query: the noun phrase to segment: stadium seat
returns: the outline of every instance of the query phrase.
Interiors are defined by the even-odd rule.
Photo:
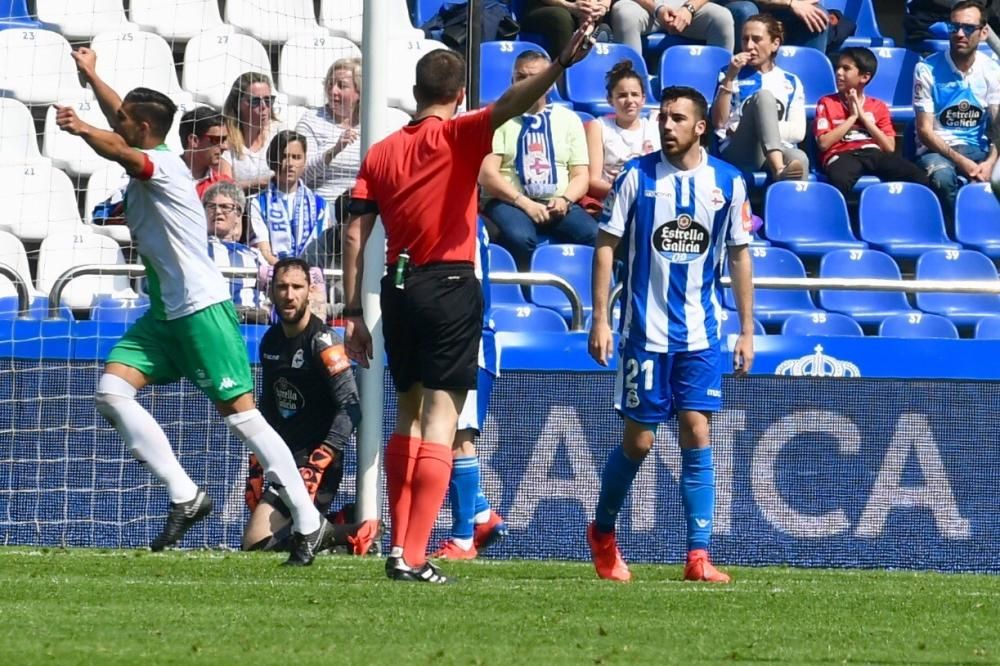
[[[904,48],[881,47],[873,49],[879,61],[876,74],[865,90],[866,95],[877,98],[889,105],[893,121],[908,122],[914,119],[915,115],[912,104],[913,86],[913,74],[915,66],[920,59],[919,54]]]
[[[891,38],[885,37],[880,32],[875,11],[872,0],[824,0],[823,5],[827,10],[839,10],[843,15],[856,23],[856,29],[855,34],[845,40],[844,46],[852,46],[877,47],[884,46],[891,47],[895,44]]]
[[[990,184],[974,183],[961,188],[956,199],[955,224],[956,239],[963,245],[979,251],[995,260],[1000,259],[1000,206],[991,189]]]
[[[50,234],[74,229],[81,224],[75,189],[68,176],[60,170],[45,163],[23,165],[0,163],[0,200],[4,205],[4,215],[0,219],[0,229],[7,231],[24,241],[39,242]]]
[[[312,0],[228,0],[225,4],[225,21],[266,44],[284,43],[293,37],[302,36],[323,36],[329,33],[317,23]]]
[[[732,335],[739,335],[741,330],[738,313],[732,310],[722,309],[720,313],[721,330],[719,334],[723,336]],[[753,321],[755,335],[765,335],[765,331],[763,326],[756,318]]]
[[[531,50],[545,52],[543,47],[533,42],[522,40],[518,41],[501,41],[483,42],[480,46],[480,88],[479,92],[481,104],[485,104],[496,100],[511,85],[514,61],[519,54]],[[561,97],[557,87],[553,87],[548,94],[548,101],[555,103],[570,104]]]
[[[160,0],[131,0],[129,18],[142,29],[155,32],[170,42],[185,42],[206,31],[233,31],[232,27],[222,22],[218,0],[174,0],[167,2]]]
[[[443,5],[448,4],[464,4],[464,0],[413,0],[411,4],[412,8],[411,16],[413,25],[419,28],[426,23],[438,13]]]
[[[43,320],[48,319],[48,298],[44,296],[40,296],[32,300],[27,312],[25,313],[24,318],[32,320]],[[0,320],[5,320],[18,318],[19,314],[18,309],[18,302],[16,297],[0,297]],[[57,314],[57,319],[66,320],[70,320],[74,319],[72,309],[62,304]]]
[[[96,298],[91,309],[91,320],[103,322],[133,323],[149,309],[149,299],[142,297],[135,299],[124,299],[103,295]]]
[[[624,44],[606,43],[597,43],[585,58],[565,73],[565,85],[566,97],[574,103],[574,108],[585,111],[596,116],[612,112],[613,108],[607,101],[607,93],[605,87],[605,74],[618,62],[627,59],[632,61],[635,70],[645,83],[647,104],[653,104],[654,97],[649,85],[646,66],[640,54]]]
[[[811,314],[818,311],[808,291],[804,290],[761,289],[757,288],[754,293],[754,316],[764,323],[782,324],[789,316],[800,313]],[[755,277],[772,277],[805,278],[806,272],[801,260],[791,251],[777,247],[755,246],[751,250],[754,272]],[[736,305],[731,289],[724,289],[724,306],[735,311]]]
[[[848,316],[836,313],[817,312],[810,314],[799,314],[790,316],[784,323],[781,330],[781,335],[798,336],[844,336],[859,337],[864,335],[860,325],[855,320]]]
[[[297,104],[292,104],[280,103],[276,100],[274,111],[279,120],[279,125],[281,129],[295,130],[296,126],[303,115],[310,111],[310,107]]]
[[[386,60],[391,66],[387,72],[386,91],[389,106],[401,109],[411,114],[416,112],[416,102],[413,96],[412,88],[415,84],[415,70],[417,61],[424,55],[433,50],[447,47],[439,41],[426,39],[408,40],[390,39],[387,46],[388,50]]]
[[[65,37],[56,32],[45,30],[21,30],[0,30],[0,92],[4,96],[12,96],[29,105],[49,104],[58,101],[78,100],[90,97],[89,91],[81,86],[75,64],[70,54],[71,48]]]
[[[710,103],[714,98],[720,72],[730,61],[732,54],[723,48],[715,46],[687,45],[674,45],[665,50],[660,58],[659,77],[660,89],[673,85],[684,85],[692,87],[701,92]]]
[[[129,178],[124,169],[116,163],[108,162],[104,166],[95,171],[88,180],[84,198],[84,223],[91,226],[93,222],[92,212],[96,206],[107,199],[110,195],[128,184]],[[92,230],[96,233],[107,236],[122,244],[127,244],[132,240],[129,228],[123,224],[115,225],[93,225]]]
[[[895,257],[911,260],[930,250],[949,249],[959,249],[959,245],[948,238],[939,201],[930,189],[920,184],[892,182],[870,186],[861,193],[859,207],[859,228],[861,238],[876,248],[884,251]]]
[[[38,18],[48,29],[56,30],[69,40],[74,41],[88,40],[95,35],[108,30],[120,30],[129,26],[121,0],[36,0],[36,7]]]
[[[568,332],[566,320],[558,313],[547,308],[528,304],[515,306],[509,305],[494,306],[489,313],[495,331],[500,332]]]
[[[786,181],[772,184],[767,190],[764,215],[766,235],[771,243],[790,249],[801,257],[815,257],[836,249],[864,249],[868,244],[856,239],[851,231],[847,207],[843,195],[834,187],[825,183],[796,182]]]
[[[798,76],[802,83],[807,117],[812,118],[815,112],[815,105],[819,98],[836,90],[835,78],[833,68],[829,59],[823,52],[811,48],[790,46],[780,46],[776,63],[783,69]]]
[[[849,290],[819,290],[819,305],[825,310],[848,315],[863,325],[873,325],[892,315],[909,313],[913,311],[904,293],[894,292]],[[821,259],[819,272],[820,278],[859,278],[900,280],[902,275],[895,261],[888,255],[879,250],[839,250],[828,253]]]
[[[384,129],[387,133],[396,131],[412,121],[412,116],[403,110],[390,107],[387,107],[384,111],[385,126]]]
[[[519,306],[527,303],[520,286],[515,284],[498,284],[491,281],[490,288],[490,301],[493,306],[502,305],[510,305]],[[516,273],[517,269],[515,261],[510,253],[504,248],[492,242],[488,248],[490,267],[490,272],[509,272]]]
[[[583,305],[584,317],[588,316],[592,308],[591,293],[591,271],[594,249],[590,246],[567,244],[550,244],[536,248],[532,256],[530,268],[531,272],[542,272],[555,274],[566,279],[579,295]],[[542,307],[546,307],[561,313],[568,322],[571,318],[572,312],[569,300],[561,290],[555,287],[543,286],[533,286],[529,288],[531,302]]]
[[[362,21],[364,0],[321,0],[320,9],[320,24],[331,31],[333,35],[345,37],[358,44],[362,42]],[[390,8],[388,12],[389,24],[384,28],[387,38],[404,40],[411,39],[421,40],[425,37],[424,33],[411,24],[406,0],[389,0]]]
[[[39,291],[49,295],[58,277],[72,267],[87,264],[126,264],[123,254],[117,243],[108,237],[93,233],[89,228],[80,225],[74,232],[52,234],[43,241],[39,251],[37,285]],[[109,276],[87,275],[73,279],[62,292],[61,303],[73,309],[90,308],[97,295],[110,295],[120,298],[137,298],[136,294],[129,286],[129,278],[125,276]]]
[[[916,262],[916,279],[921,280],[974,280],[997,281],[997,271],[991,260],[981,253],[971,250],[937,250],[924,253]],[[983,317],[1000,314],[1000,295],[992,294],[918,293],[916,297],[916,305],[921,310],[947,317],[958,326],[973,326]]]
[[[56,123],[56,106],[52,105],[46,112],[43,137],[43,154],[51,160],[53,165],[72,175],[87,177],[107,164],[107,160],[97,154],[83,138],[61,130]],[[71,103],[82,120],[100,129],[109,131],[110,127],[96,101],[84,101]]]
[[[220,30],[198,34],[187,43],[184,54],[185,65],[182,74],[182,87],[193,94],[196,100],[221,110],[234,81],[244,72],[253,71],[264,73],[270,76],[271,66],[267,52],[261,43],[249,35],[235,34]]]
[[[140,30],[118,30],[101,32],[92,39],[91,47],[97,54],[97,74],[122,97],[132,89],[142,86],[162,92],[178,103],[193,103],[192,95],[181,88],[177,75],[171,47],[164,38],[154,33]]]
[[[326,92],[323,85],[326,74],[332,63],[341,58],[361,57],[361,49],[347,38],[328,36],[302,36],[289,39],[280,50],[277,82],[278,86],[289,98],[290,102],[314,107],[326,105],[327,101]]]
[[[977,339],[983,339],[1000,340],[1000,316],[992,316],[981,318],[976,325],[974,331],[974,337]]]
[[[28,289],[29,295],[33,298],[39,294],[35,289],[30,270],[27,254],[23,244],[17,237],[7,231],[0,231],[0,263],[12,268],[17,274]],[[0,297],[17,296],[17,291],[12,281],[0,274]]]
[[[41,27],[41,24],[32,17],[27,5],[26,0],[0,0],[0,30],[13,29],[36,29]]]
[[[30,110],[23,104],[15,99],[0,97],[0,158],[8,162],[19,163],[27,163],[43,161],[38,144],[34,122]]]
[[[935,338],[958,339],[960,335],[954,324],[947,318],[939,315],[917,312],[895,315],[886,318],[879,327],[879,337],[916,338]]]

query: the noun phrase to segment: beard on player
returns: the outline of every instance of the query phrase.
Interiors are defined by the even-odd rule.
[[[308,297],[304,298],[300,302],[296,304],[290,299],[277,296],[275,299],[275,308],[278,315],[282,322],[289,324],[294,324],[302,320],[309,313],[309,302]]]

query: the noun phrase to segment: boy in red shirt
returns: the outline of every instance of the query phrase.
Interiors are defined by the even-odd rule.
[[[820,163],[829,181],[846,196],[862,175],[874,175],[884,181],[905,181],[929,185],[926,173],[914,163],[895,154],[895,135],[888,107],[880,99],[864,96],[864,89],[874,76],[877,69],[877,59],[871,50],[861,47],[847,47],[840,52],[836,69],[837,93],[821,97],[817,104],[814,131],[820,155]]]

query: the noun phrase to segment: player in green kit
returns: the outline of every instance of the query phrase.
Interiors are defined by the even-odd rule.
[[[332,529],[313,505],[288,447],[257,410],[253,396],[254,386],[245,345],[227,283],[208,256],[204,213],[188,166],[163,144],[177,108],[167,96],[147,88],[135,88],[122,99],[95,74],[96,56],[88,48],[73,52],[80,72],[91,86],[113,131],[100,130],[81,121],[71,107],[56,107],[59,128],[84,139],[96,153],[123,166],[131,177],[125,196],[128,225],[145,268],[151,305],[149,312],[133,325],[111,351],[95,395],[96,409],[115,426],[135,458],[168,488],[171,504],[163,532],[150,543],[155,552],[178,542],[190,527],[209,514],[213,505],[209,496],[191,480],[176,458],[162,428],[134,397],[147,384],[166,384],[188,377],[212,400],[230,430],[257,456],[268,479],[291,511],[294,527],[292,551],[286,565],[311,565],[316,553],[332,545]]]

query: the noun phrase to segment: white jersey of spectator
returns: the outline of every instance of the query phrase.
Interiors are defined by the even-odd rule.
[[[603,231],[622,238],[622,255],[625,259],[623,314],[621,318],[622,337],[640,343],[647,351],[660,353],[702,350],[717,345],[720,334],[721,286],[719,282],[728,247],[750,243],[751,213],[743,180],[737,168],[702,151],[700,165],[688,171],[678,170],[658,151],[629,162],[606,199],[600,225]]]
[[[333,157],[328,165],[325,161],[325,153],[328,148],[335,145],[347,128],[336,123],[328,107],[324,106],[309,111],[301,118],[296,126],[295,131],[304,136],[307,142],[307,163],[304,178],[307,185],[329,202],[333,202],[345,192],[353,188],[360,165],[360,141],[354,141]]]
[[[950,146],[965,145],[988,150],[989,107],[1000,105],[1000,66],[984,53],[976,51],[973,63],[968,72],[962,73],[954,65],[949,52],[945,51],[931,55],[925,60],[918,63],[914,71],[914,84],[913,105],[915,111],[931,113],[933,120],[933,131]],[[918,135],[918,154],[926,153],[928,149],[920,143]]]
[[[210,236],[208,240],[208,252],[217,267],[222,268],[237,267],[258,269],[260,263],[258,254],[242,243],[221,240],[216,237]],[[260,293],[257,289],[257,274],[245,277],[235,277],[229,278],[229,282],[232,300],[237,306],[254,307],[261,305]]]
[[[612,184],[625,163],[634,158],[658,150],[660,145],[659,131],[656,123],[648,117],[641,117],[639,129],[624,129],[617,124],[613,113],[598,118],[601,127],[604,159],[602,171],[602,178]]]
[[[237,157],[234,151],[230,148],[222,153],[221,159],[231,165],[233,173],[233,180],[238,183],[253,182],[270,178],[273,174],[267,162],[267,149],[276,131],[277,123],[272,122],[272,130],[259,150],[253,151],[248,147],[244,147],[241,157]]]
[[[205,214],[196,192],[190,169],[177,154],[163,148],[143,150],[152,164],[152,171],[132,177],[126,189],[126,219],[138,252],[146,269],[147,289],[151,300],[150,312],[155,318],[171,320],[186,316],[230,298],[228,285],[207,253],[205,238]]]
[[[749,67],[744,67],[738,74],[734,86],[735,93],[731,95],[731,110],[724,128],[716,131],[721,143],[720,148],[724,149],[728,142],[727,135],[738,127],[742,117],[742,107],[747,100],[760,90],[767,90],[773,95],[777,103],[779,116],[779,131],[782,142],[787,148],[792,148],[804,139],[806,132],[806,120],[803,85],[796,75],[775,66],[769,71],[764,73]],[[722,69],[718,79],[720,84],[725,80],[725,69]]]

